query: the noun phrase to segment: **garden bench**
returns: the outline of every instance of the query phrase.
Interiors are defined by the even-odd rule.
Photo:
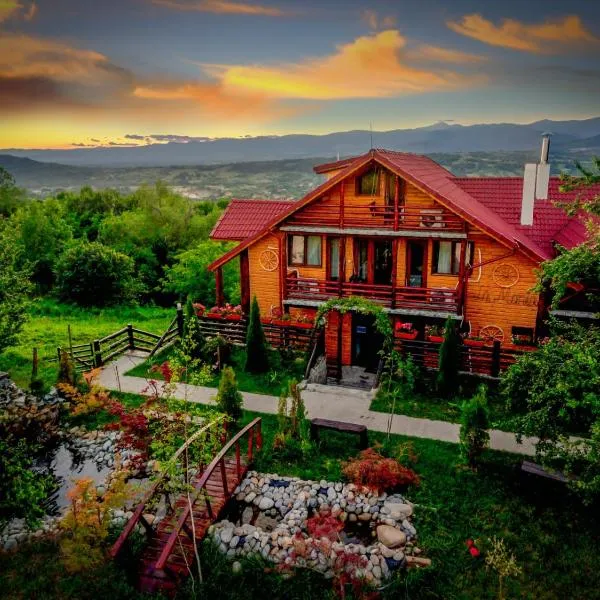
[[[525,472],[545,478],[550,479],[564,483],[568,482],[569,480],[564,474],[559,471],[554,471],[548,470],[534,462],[523,460],[521,466],[521,470]]]
[[[329,429],[345,433],[349,433],[359,435],[360,449],[366,449],[368,445],[367,427],[365,425],[361,425],[350,423],[319,418],[311,419],[311,439],[318,443],[319,439],[319,429]]]

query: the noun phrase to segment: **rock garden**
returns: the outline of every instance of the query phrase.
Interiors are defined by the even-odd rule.
[[[421,552],[417,545],[417,532],[412,522],[414,505],[401,494],[377,493],[365,487],[351,483],[306,480],[252,471],[235,491],[235,499],[225,518],[212,526],[208,533],[220,550],[233,560],[256,553],[282,568],[303,567],[321,572],[328,578],[338,577],[340,568],[354,578],[362,578],[376,586],[380,586],[394,570],[417,564],[426,565],[430,561],[419,556]]]

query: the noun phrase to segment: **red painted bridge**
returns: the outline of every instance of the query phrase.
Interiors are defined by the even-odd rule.
[[[144,514],[152,512],[147,507],[151,500],[162,491],[161,480],[156,483],[138,506],[111,550],[111,556],[116,559],[121,555],[128,539],[138,524],[142,524],[147,534],[147,541],[139,560],[137,576],[139,590],[146,592],[160,592],[172,596],[183,579],[191,574],[196,575],[196,565],[195,548],[204,538],[210,525],[215,521],[238,485],[244,477],[253,459],[254,452],[260,450],[262,445],[261,418],[256,418],[229,440],[206,468],[200,468],[197,475],[190,480],[190,491],[182,494],[171,506],[166,516],[154,527],[145,519]],[[177,452],[179,456],[192,439]]]

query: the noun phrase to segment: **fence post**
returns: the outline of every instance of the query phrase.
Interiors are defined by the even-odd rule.
[[[129,349],[133,349],[135,348],[134,343],[134,338],[133,327],[132,323],[127,325],[128,345]]]
[[[491,358],[491,375],[494,377],[498,377],[500,372],[500,347],[501,345],[499,340],[494,340]]]
[[[61,358],[62,354],[62,349],[61,347],[57,347],[57,354],[59,365],[60,365]]]
[[[92,342],[93,352],[93,360],[95,368],[101,367],[103,364],[101,353],[100,344],[100,340],[95,340]]]
[[[177,328],[179,337],[183,338],[184,330],[184,318],[183,309],[181,303],[177,303]]]

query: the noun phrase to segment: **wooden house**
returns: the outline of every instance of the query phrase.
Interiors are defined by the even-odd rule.
[[[556,244],[569,248],[582,242],[586,233],[584,223],[555,206],[555,201],[572,199],[575,193],[560,193],[558,178],[549,178],[546,199],[536,199],[530,226],[523,201],[523,178],[513,177],[457,177],[428,157],[374,148],[364,155],[317,166],[315,171],[327,179],[299,201],[233,200],[212,232],[213,239],[238,241],[238,245],[209,266],[216,276],[217,302],[223,303],[221,268],[231,260],[240,260],[242,307],[247,312],[252,297],[257,296],[262,316],[313,315],[321,303],[333,297],[363,296],[382,304],[398,332],[407,331],[422,340],[431,325],[442,325],[449,316],[457,321],[465,335],[510,346],[515,335],[519,340],[534,343],[547,307],[541,294],[534,290],[538,265],[554,256]],[[331,315],[327,324],[326,355],[335,356],[342,365],[369,365],[377,351],[372,321],[359,314]]]

